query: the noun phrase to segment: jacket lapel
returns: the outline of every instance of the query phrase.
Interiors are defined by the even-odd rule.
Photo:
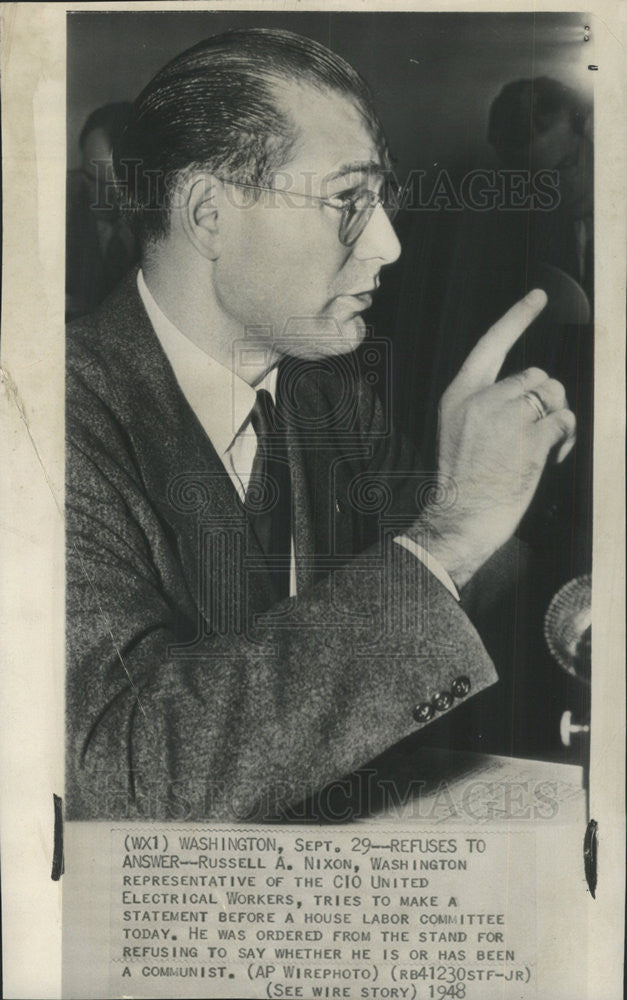
[[[274,601],[272,587],[257,540],[248,525],[239,496],[218,455],[179,386],[169,362],[148,319],[137,290],[135,271],[109,300],[102,314],[102,337],[109,341],[108,359],[113,358],[111,376],[118,388],[119,411],[122,415],[144,489],[182,565],[191,596],[213,628],[219,620],[219,630],[229,630],[235,622],[224,621],[224,609],[230,607],[235,619],[267,609]],[[242,586],[242,573],[254,574],[254,585]],[[236,595],[245,595],[246,608]]]
[[[237,605],[241,595],[249,616],[268,609],[276,600],[260,545],[246,520],[240,499],[218,455],[184,395],[141,303],[133,270],[108,299],[98,314],[99,337],[103,346],[101,358],[115,388],[118,410],[123,420],[144,489],[182,565],[191,597],[212,624],[228,603]],[[329,571],[329,557],[347,555],[354,551],[356,527],[345,495],[354,470],[333,430],[326,430],[319,441],[310,431],[324,412],[335,405],[312,379],[302,397],[303,406],[298,422],[287,427],[288,451],[292,481],[294,541],[298,592],[303,592]],[[223,593],[228,580],[231,594]]]

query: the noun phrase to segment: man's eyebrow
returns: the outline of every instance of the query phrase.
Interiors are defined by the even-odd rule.
[[[355,173],[366,173],[385,174],[385,168],[380,162],[373,160],[367,161],[355,161],[344,165],[326,177],[327,182]]]

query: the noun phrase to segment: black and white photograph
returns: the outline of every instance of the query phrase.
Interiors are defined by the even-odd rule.
[[[38,251],[46,292],[36,309],[54,320],[54,401],[48,421],[24,389],[40,362],[26,352],[2,367],[15,456],[23,446],[53,503],[51,686],[49,717],[57,760],[51,778],[39,767],[50,816],[45,833],[58,900],[57,986],[41,996],[319,997],[613,1000],[621,988],[622,818],[603,812],[624,736],[621,537],[623,401],[624,301],[608,326],[623,275],[611,250],[625,212],[622,179],[608,182],[608,117],[619,110],[620,85],[602,81],[605,32],[595,10],[385,8],[307,9],[306,5],[105,4],[40,5],[61,42],[50,78],[33,92]],[[9,126],[6,186],[17,173],[20,131]],[[28,52],[26,4],[7,35]],[[11,297],[2,337],[11,347],[18,301]],[[36,995],[11,965],[12,996]],[[10,222],[5,240],[5,281],[15,255]],[[598,941],[605,934],[605,972],[597,977]],[[624,122],[620,119],[615,162],[624,154]],[[610,740],[615,765],[600,765]]]
[[[67,210],[67,592],[67,815],[69,819],[215,819],[334,818],[346,776],[370,764],[392,781],[420,778],[420,748],[425,745],[584,764],[589,706],[593,329],[593,109],[583,40],[564,45],[580,16],[366,14],[222,15],[68,14],[68,113],[70,137]],[[492,39],[481,79],[470,86],[479,38]],[[353,807],[362,816],[369,807],[357,778]],[[410,76],[420,100],[407,101]]]

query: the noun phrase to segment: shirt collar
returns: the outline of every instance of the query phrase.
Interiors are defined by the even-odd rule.
[[[256,400],[256,389],[231,370],[220,363],[199,347],[173,324],[163,312],[149,291],[140,268],[137,278],[138,290],[152,326],[169,361],[182,391],[219,455],[225,455],[249,422],[250,413]],[[257,388],[266,388],[274,399],[276,386],[277,371],[275,367],[264,378]]]

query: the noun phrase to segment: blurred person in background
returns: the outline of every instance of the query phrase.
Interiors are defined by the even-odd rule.
[[[591,114],[584,100],[573,89],[550,77],[512,81],[504,86],[491,105],[488,127],[488,138],[504,168],[529,170],[532,174],[541,170],[556,171],[559,203],[555,211],[535,211],[531,220],[531,237],[536,247],[535,258],[560,268],[577,281],[591,301],[593,289],[592,270],[593,249],[593,146],[590,134]]]
[[[66,316],[69,321],[90,312],[105,298],[136,260],[138,255],[136,241],[126,221],[120,214],[114,191],[112,167],[112,148],[119,138],[127,122],[131,105],[126,102],[106,104],[92,112],[87,119],[80,133],[81,167],[68,172],[66,210]]]

